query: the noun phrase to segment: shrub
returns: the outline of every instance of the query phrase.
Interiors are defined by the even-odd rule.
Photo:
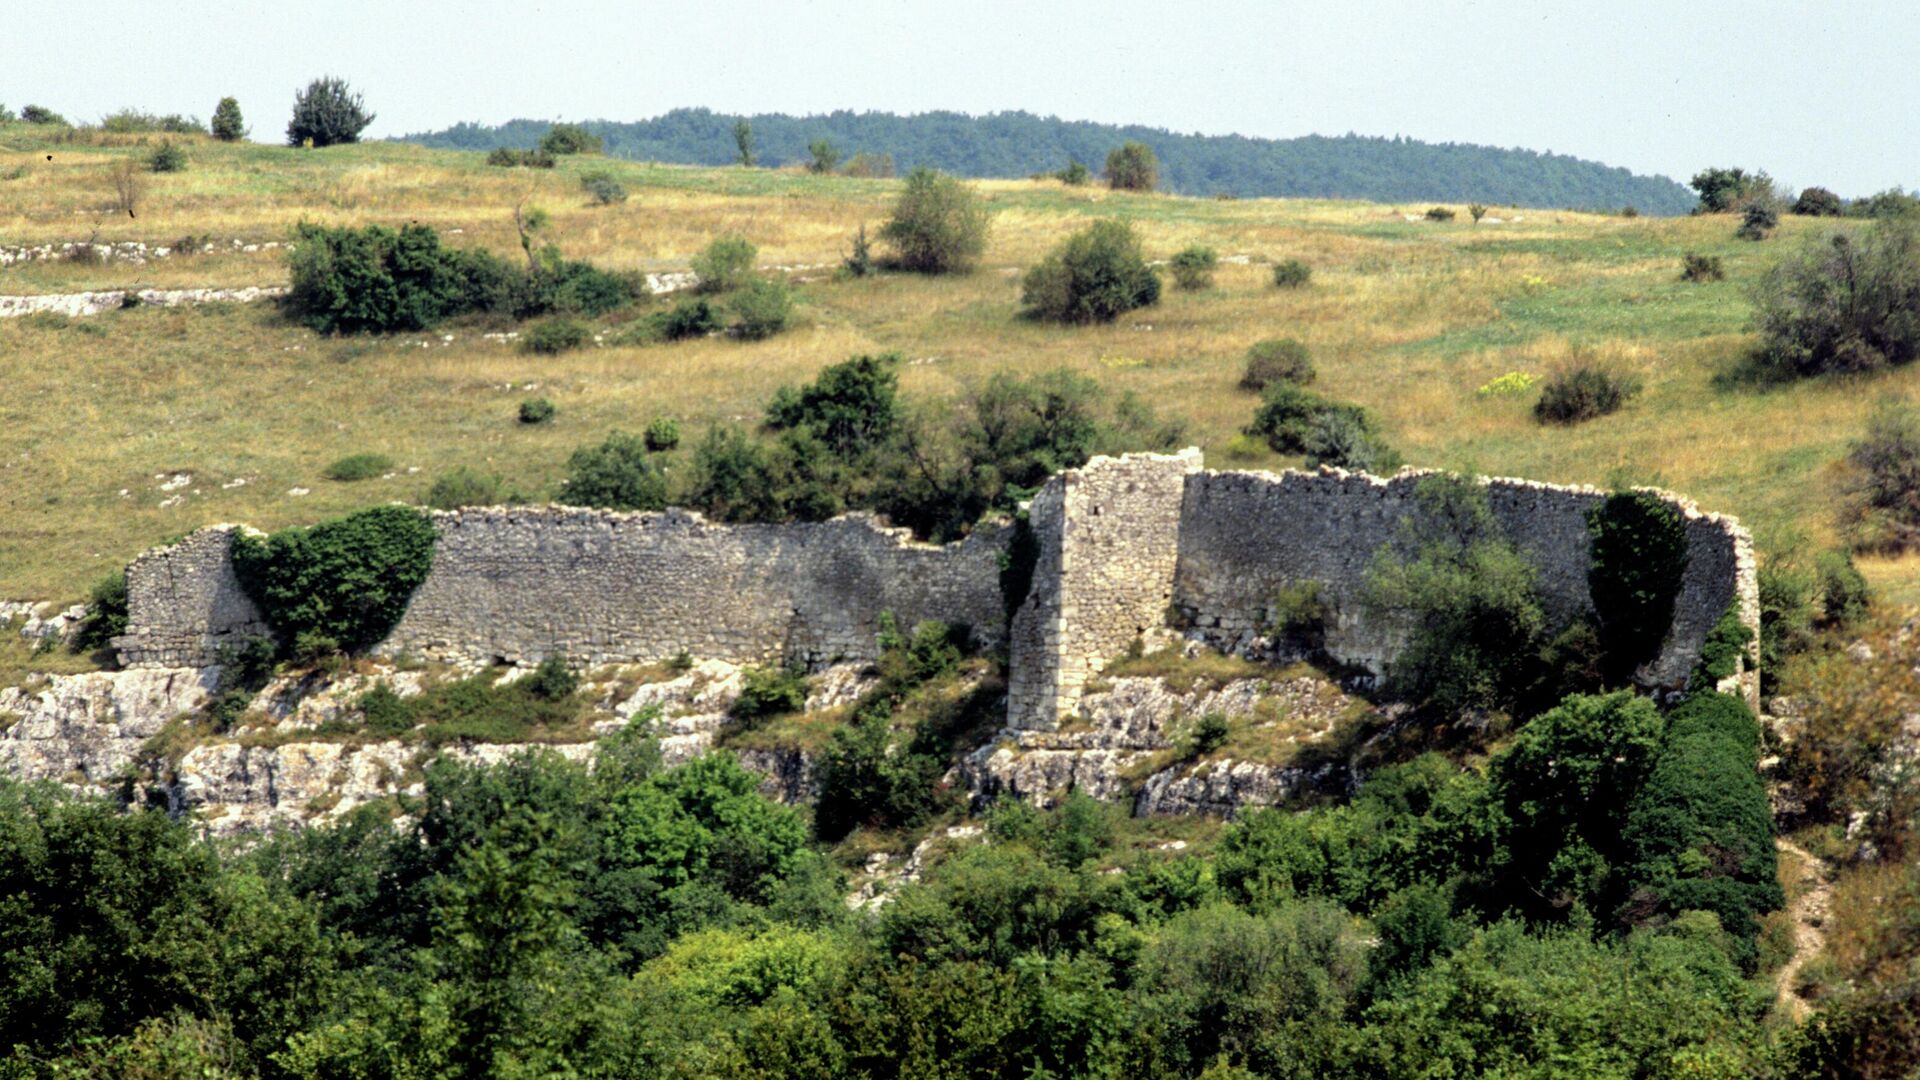
[[[752,273],[758,249],[745,238],[737,236],[726,236],[714,239],[703,252],[690,262],[698,280],[695,291],[705,294],[728,292],[743,285]]]
[[[1845,213],[1845,203],[1837,194],[1823,187],[1814,186],[1803,189],[1792,206],[1791,213],[1796,215],[1821,217],[1825,216],[1838,217]]]
[[[121,134],[142,133],[201,134],[206,133],[196,119],[190,119],[177,114],[162,116],[136,109],[124,109],[101,118],[99,126],[102,131]]]
[[[425,505],[438,510],[454,510],[466,507],[498,505],[506,501],[503,495],[503,483],[500,477],[465,466],[458,466],[438,476],[425,496]]]
[[[1066,186],[1075,187],[1086,185],[1090,178],[1090,170],[1082,163],[1076,160],[1070,159],[1069,164],[1054,174],[1054,177]]]
[[[1182,289],[1193,290],[1209,287],[1213,282],[1213,274],[1218,264],[1216,253],[1211,248],[1195,245],[1182,250],[1170,260],[1170,266],[1177,285]]]
[[[1665,640],[1688,562],[1688,542],[1678,509],[1649,491],[1615,492],[1589,510],[1586,521],[1590,539],[1589,591],[1593,601],[1609,678],[1616,686],[1629,678],[1638,665],[1656,656]]]
[[[1772,181],[1765,172],[1748,173],[1743,168],[1708,168],[1694,176],[1689,184],[1699,193],[1700,202],[1696,212],[1711,213],[1724,213],[1742,209],[1752,201],[1772,198]]]
[[[1071,323],[1110,322],[1122,313],[1159,302],[1159,279],[1144,258],[1139,240],[1128,223],[1105,219],[1074,235],[1028,272],[1023,280],[1023,298],[1029,317]]]
[[[604,172],[592,172],[581,175],[581,186],[599,205],[609,205],[625,201],[628,197],[625,187],[609,174]]]
[[[1728,609],[1709,631],[1702,643],[1699,659],[1689,680],[1689,689],[1710,691],[1715,689],[1721,681],[1742,673],[1752,649],[1755,634],[1741,619],[1737,609]]]
[[[1332,605],[1324,598],[1322,583],[1311,578],[1288,583],[1278,591],[1268,605],[1266,634],[1284,642],[1292,650],[1311,657],[1323,649],[1328,624],[1334,615]]]
[[[344,80],[332,76],[313,80],[304,90],[297,93],[293,111],[287,130],[288,144],[292,146],[310,145],[317,148],[357,142],[360,134],[376,117],[365,111],[362,96],[353,92]]]
[[[324,472],[326,478],[340,482],[355,482],[378,477],[392,469],[394,463],[388,456],[372,453],[359,453],[340,458],[328,465]]]
[[[1431,221],[1442,222],[1453,221],[1456,215],[1455,211],[1446,207],[1436,206],[1428,209],[1425,213],[1425,217]]]
[[[577,124],[560,123],[551,126],[541,139],[537,147],[540,152],[556,157],[581,154],[600,154],[603,148],[602,139]]]
[[[662,340],[675,341],[707,334],[719,328],[721,322],[710,302],[702,297],[681,301],[668,311],[657,313],[650,318],[650,327]]]
[[[1323,409],[1309,421],[1302,448],[1308,468],[1324,466],[1380,474],[1396,472],[1402,463],[1401,457],[1374,431],[1369,414],[1357,407]]]
[[[1153,150],[1145,144],[1135,141],[1129,141],[1109,153],[1106,162],[1105,172],[1111,190],[1154,191],[1158,184],[1158,160]]]
[[[1551,374],[1544,383],[1533,413],[1539,422],[1570,425],[1608,415],[1620,409],[1641,388],[1637,379],[1584,360],[1577,360]]]
[[[38,105],[30,104],[23,107],[20,113],[20,120],[29,124],[67,126],[68,122],[64,117],[48,108]]]
[[[20,118],[11,109],[7,108],[4,104],[0,104],[0,124],[15,123]]]
[[[573,696],[579,688],[579,678],[572,670],[564,654],[553,654],[542,659],[533,672],[523,680],[528,692],[545,701],[554,702],[562,701]]]
[[[113,638],[125,634],[128,623],[129,607],[126,575],[123,570],[114,572],[98,580],[90,590],[86,619],[74,637],[72,646],[75,651],[85,652],[108,647]]]
[[[850,159],[842,170],[842,174],[850,177],[873,178],[892,178],[895,174],[895,167],[891,154],[859,152]]]
[[[678,447],[681,437],[678,423],[672,417],[655,417],[648,425],[643,436],[644,443],[648,451],[657,453],[671,451]]]
[[[969,271],[985,249],[989,226],[988,214],[973,191],[954,177],[925,168],[916,168],[908,177],[890,218],[879,233],[894,249],[893,261],[902,269],[924,273],[955,273]]]
[[[556,408],[550,400],[544,398],[524,399],[518,407],[518,421],[523,424],[540,424],[550,422],[556,414]]]
[[[1310,437],[1319,418],[1328,413],[1350,413],[1366,430],[1372,427],[1361,406],[1331,402],[1293,382],[1274,382],[1267,385],[1262,402],[1244,433],[1265,439],[1271,449],[1279,453],[1303,453],[1307,451]]]
[[[851,250],[843,261],[843,268],[846,274],[853,277],[868,277],[876,271],[864,223],[861,223],[851,242]]]
[[[499,147],[491,151],[486,158],[487,165],[500,167],[554,168],[556,163],[555,158],[544,150],[527,150]]]
[[[600,446],[579,448],[568,459],[568,475],[559,490],[559,501],[569,505],[621,510],[659,510],[665,507],[667,499],[665,476],[651,459],[642,438],[615,431]]]
[[[1230,734],[1230,726],[1225,714],[1216,709],[1205,713],[1192,729],[1189,757],[1196,758],[1211,754],[1225,744]]]
[[[881,446],[894,432],[899,414],[897,370],[902,361],[898,354],[858,355],[823,369],[812,383],[799,387],[783,386],[771,398],[765,416],[766,427],[776,431],[804,431],[844,459],[851,460]]]
[[[931,752],[918,735],[907,745],[897,745],[886,714],[873,713],[835,730],[815,769],[819,793],[815,809],[815,831],[823,841],[837,841],[859,827],[910,828],[924,820],[936,805],[938,780],[947,763]]]
[[[1311,268],[1300,260],[1292,259],[1275,264],[1272,275],[1274,285],[1279,288],[1297,288],[1305,286],[1311,278]]]
[[[1494,516],[1483,485],[1456,477],[1436,475],[1423,478],[1414,489],[1417,511],[1403,522],[1398,537],[1376,553],[1365,577],[1364,602],[1377,616],[1407,629],[1407,639],[1388,671],[1387,690],[1401,699],[1431,706],[1447,716],[1469,709],[1512,707],[1535,675],[1524,660],[1535,655],[1545,629],[1545,616],[1535,588],[1537,569],[1508,539]]]
[[[1920,227],[1905,221],[1882,221],[1856,239],[1841,234],[1802,249],[1782,260],[1760,283],[1755,295],[1763,340],[1754,360],[1761,375],[1774,378],[1794,378],[1827,374],[1869,372],[1909,363],[1920,354]]]
[[[149,171],[157,173],[169,173],[185,171],[187,165],[187,158],[184,150],[170,141],[164,141],[147,156],[146,163]]]
[[[1489,381],[1476,389],[1476,396],[1484,398],[1517,396],[1530,390],[1538,380],[1538,377],[1530,373],[1514,371],[1503,374]]]
[[[1763,240],[1778,224],[1778,212],[1765,203],[1756,202],[1748,205],[1743,212],[1743,222],[1735,234],[1741,238],[1756,241]]]
[[[381,332],[426,329],[452,314],[506,302],[500,295],[507,290],[508,268],[485,252],[444,249],[434,229],[410,224],[396,231],[380,226],[332,228],[304,223],[297,227],[293,252],[289,257],[291,283],[285,304],[304,324],[321,333]]]
[[[1690,252],[1683,254],[1683,268],[1680,280],[1692,282],[1708,282],[1724,280],[1725,275],[1722,258],[1716,255],[1705,255]]]
[[[806,701],[806,685],[804,673],[798,669],[776,666],[750,666],[743,671],[743,685],[740,695],[729,710],[734,719],[750,725],[769,717],[802,711]]]
[[[1475,203],[1469,205],[1468,210],[1472,220],[1477,225],[1487,213],[1489,208],[1481,204]]]
[[[1856,200],[1848,209],[1852,216],[1874,219],[1905,217],[1920,214],[1920,196],[1894,188]]]
[[[821,139],[810,142],[808,149],[811,159],[807,164],[808,171],[817,174],[831,174],[840,163],[841,153],[829,140]]]
[[[1241,389],[1258,392],[1278,383],[1289,383],[1299,386],[1312,384],[1316,374],[1306,344],[1294,339],[1268,339],[1256,343],[1248,349],[1244,374],[1239,384]]]
[[[1920,545],[1920,414],[1903,402],[1884,402],[1870,415],[1865,433],[1849,446],[1846,460],[1851,472],[1844,489],[1844,522],[1855,549],[1896,553]]]
[[[746,340],[761,340],[774,336],[787,328],[791,320],[793,308],[792,292],[783,281],[762,277],[755,277],[748,281],[729,301],[734,316],[733,333]]]
[[[141,170],[132,158],[121,158],[113,163],[109,170],[109,178],[115,197],[114,207],[118,212],[126,214],[130,218],[134,216],[144,196],[146,182]],[[76,248],[74,254],[78,257],[84,252],[84,258],[93,259],[94,253],[90,243]]]
[[[735,121],[732,131],[736,145],[738,163],[743,167],[752,167],[755,163],[755,157],[751,122],[744,118]]]
[[[411,509],[384,505],[307,528],[291,528],[265,537],[243,532],[235,535],[232,549],[235,574],[284,645],[308,634],[330,637],[343,649],[355,653],[381,641],[402,616],[412,595],[431,567],[436,532],[423,514]]]
[[[522,342],[523,350],[537,354],[554,355],[580,347],[586,343],[588,336],[588,329],[578,321],[563,316],[543,320],[532,327]]]
[[[216,140],[227,142],[234,142],[243,139],[247,133],[237,99],[230,96],[220,99],[214,112],[211,123],[211,133]]]

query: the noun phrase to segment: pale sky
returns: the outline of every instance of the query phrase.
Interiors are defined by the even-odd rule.
[[[1012,110],[1204,133],[1275,137],[1352,132],[1550,150],[1682,180],[1709,164],[1762,168],[1796,187],[1820,183],[1850,197],[1920,182],[1920,3],[1915,0],[1697,2],[1517,0],[1354,0],[1202,3],[1173,0],[950,0],[944,3],[681,0],[671,3],[354,0],[251,2],[244,0],[3,0],[0,16],[0,104],[38,103],[84,121],[124,106],[208,117],[220,95],[237,96],[257,140],[279,141],[295,89],[321,73],[347,77],[378,115],[370,137],[516,118],[635,120],[687,105],[729,112]]]

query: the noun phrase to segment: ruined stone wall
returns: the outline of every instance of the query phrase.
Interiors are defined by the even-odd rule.
[[[1188,476],[1200,469],[1200,453],[1191,449],[1175,455],[1138,454],[1098,459],[1052,478],[1031,503],[1028,516],[1041,550],[1032,590],[1014,620],[1010,650],[1008,726],[1015,728],[1051,729],[1079,698],[1083,685],[1110,660],[1121,655],[1146,632],[1165,625],[1178,555],[1181,499]]]
[[[924,618],[969,624],[984,643],[999,644],[1005,622],[997,575],[1008,529],[984,526],[966,540],[941,547],[913,542],[906,531],[882,528],[866,515],[851,515],[820,523],[720,526],[688,512],[618,513],[566,508],[491,508],[432,514],[438,535],[431,571],[393,632],[376,651],[453,662],[530,662],[558,652],[587,663],[658,660],[679,654],[738,662],[792,661],[812,665],[873,656],[879,614],[891,610],[905,628]],[[129,567],[130,628],[119,644],[129,666],[200,665],[212,662],[219,642],[267,630],[232,576],[227,530],[202,530],[181,544],[146,554]]]
[[[267,632],[268,627],[234,575],[230,555],[232,540],[241,527],[222,525],[200,530],[179,543],[144,553],[127,566],[129,632],[114,642],[127,666],[154,667],[206,666],[215,663],[221,648]]]
[[[1390,479],[1325,469],[1317,473],[1201,472],[1187,479],[1174,603],[1178,617],[1194,633],[1227,651],[1245,648],[1272,620],[1270,605],[1283,585],[1314,580],[1333,612],[1325,645],[1334,656],[1382,673],[1397,649],[1404,629],[1367,617],[1362,601],[1365,574],[1377,550],[1396,536],[1415,506],[1413,490],[1423,473],[1410,471]],[[1643,671],[1647,682],[1671,687],[1683,684],[1710,627],[1733,605],[1757,629],[1757,598],[1750,538],[1732,519],[1702,513],[1689,502],[1661,493],[1681,511],[1689,542],[1689,561],[1672,628],[1660,656]],[[1598,490],[1498,479],[1488,482],[1489,503],[1510,538],[1539,567],[1538,585],[1550,620],[1560,626],[1593,609],[1586,578],[1590,563],[1585,512],[1606,496]],[[1743,690],[1758,690],[1751,676]]]

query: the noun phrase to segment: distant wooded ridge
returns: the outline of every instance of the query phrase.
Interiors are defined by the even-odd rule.
[[[1058,170],[1077,159],[1098,174],[1109,150],[1130,139],[1148,143],[1160,158],[1162,189],[1182,194],[1362,199],[1381,202],[1426,201],[1614,211],[1629,206],[1648,214],[1684,214],[1696,205],[1695,193],[1668,177],[1635,175],[1628,170],[1550,152],[1354,135],[1277,139],[1183,134],[1137,125],[1123,126],[1007,112],[978,116],[943,111],[904,116],[881,112],[839,111],[812,117],[764,114],[749,117],[758,165],[777,166],[812,161],[809,144],[825,139],[846,159],[857,153],[890,155],[900,171],[923,165],[970,177],[1017,177]],[[652,119],[629,122],[591,120],[580,125],[604,139],[606,154],[629,159],[700,165],[727,165],[737,160],[733,127],[740,117],[701,109],[677,109]],[[401,136],[401,140],[431,147],[473,150],[533,147],[551,125],[547,120],[516,119],[497,126],[462,123],[444,130]]]

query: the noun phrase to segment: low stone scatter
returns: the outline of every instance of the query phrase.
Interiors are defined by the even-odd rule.
[[[49,313],[73,317],[88,316],[125,308],[129,297],[135,298],[139,304],[166,307],[212,302],[250,303],[285,296],[288,289],[276,286],[250,286],[239,288],[216,288],[109,290],[58,294],[0,296],[0,318],[18,317],[40,313]]]

